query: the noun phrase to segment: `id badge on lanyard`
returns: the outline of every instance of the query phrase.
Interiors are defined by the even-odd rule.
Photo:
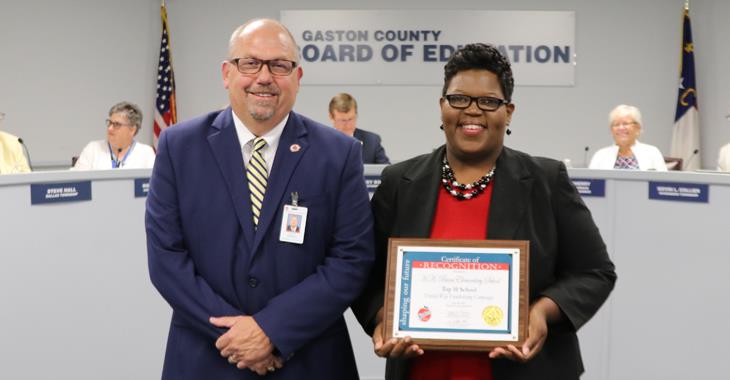
[[[292,200],[292,204],[284,206],[279,237],[280,241],[298,244],[303,244],[305,233],[308,209],[298,205],[298,193],[296,192],[291,193]]]

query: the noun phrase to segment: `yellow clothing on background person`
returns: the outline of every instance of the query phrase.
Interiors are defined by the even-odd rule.
[[[19,142],[17,137],[6,132],[0,131],[0,174],[8,174],[30,172],[30,168],[26,159],[23,153],[23,147]]]

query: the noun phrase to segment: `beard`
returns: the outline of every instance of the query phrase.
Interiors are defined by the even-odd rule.
[[[273,117],[277,108],[277,104],[280,93],[278,88],[267,86],[262,86],[262,87],[250,89],[247,91],[254,92],[268,92],[277,96],[268,100],[260,100],[250,101],[248,104],[248,112],[254,120],[261,121],[267,121]]]
[[[270,106],[259,106],[254,104],[249,106],[249,113],[253,119],[259,121],[263,121],[270,120],[273,116],[275,112],[274,107]]]

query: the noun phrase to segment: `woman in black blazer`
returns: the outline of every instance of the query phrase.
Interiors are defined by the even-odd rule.
[[[372,201],[375,223],[377,260],[369,286],[353,308],[360,322],[373,339],[376,354],[387,358],[386,379],[412,379],[412,373],[428,356],[408,338],[386,342],[382,340],[382,312],[387,241],[391,237],[429,238],[433,236],[443,208],[477,204],[477,199],[487,200],[487,220],[475,220],[488,226],[482,238],[525,240],[530,242],[530,304],[528,337],[524,347],[500,347],[475,359],[490,362],[484,367],[491,373],[474,373],[472,379],[577,379],[583,371],[576,331],[595,314],[613,289],[616,275],[602,239],[590,213],[569,179],[564,165],[556,160],[534,157],[502,146],[515,107],[511,102],[513,79],[509,62],[492,45],[472,44],[457,50],[445,67],[445,81],[440,105],[446,144],[432,152],[386,168]]]

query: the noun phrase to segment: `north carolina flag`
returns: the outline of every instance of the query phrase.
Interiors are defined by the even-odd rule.
[[[680,77],[671,150],[671,156],[683,159],[683,170],[692,170],[699,169],[701,165],[700,136],[697,95],[695,78],[694,49],[692,40],[689,10],[687,5],[684,10],[683,23],[683,38],[681,52]]]
[[[156,97],[156,102],[154,116],[154,147],[156,148],[160,134],[163,130],[177,122],[175,94],[175,86],[170,47],[169,31],[168,26],[166,8],[164,4],[161,7],[162,30],[161,43],[158,66]]]

